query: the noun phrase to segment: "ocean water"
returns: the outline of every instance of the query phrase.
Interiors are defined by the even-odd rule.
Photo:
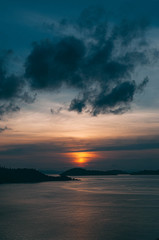
[[[0,185],[0,240],[157,240],[159,237],[159,176],[99,176],[95,177],[81,177],[81,181],[63,182],[50,182],[31,184],[6,184]]]

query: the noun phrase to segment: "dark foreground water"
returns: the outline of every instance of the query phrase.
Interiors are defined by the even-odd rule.
[[[117,176],[115,177],[87,177],[81,178],[81,181],[73,182],[53,182],[33,184],[8,184],[0,185],[0,240],[156,240],[159,236],[159,176]]]

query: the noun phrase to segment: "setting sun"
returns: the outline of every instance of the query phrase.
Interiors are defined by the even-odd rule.
[[[87,163],[91,161],[96,157],[96,153],[90,152],[72,152],[74,153],[69,153],[69,155],[70,155],[73,162],[74,163],[75,163],[80,166],[84,166],[88,164]]]

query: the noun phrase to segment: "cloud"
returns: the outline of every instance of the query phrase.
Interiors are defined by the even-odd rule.
[[[13,51],[12,50],[8,50],[0,53],[0,116],[2,116],[11,112],[16,112],[20,110],[21,101],[22,102],[28,103],[32,103],[35,101],[36,95],[35,93],[33,94],[29,91],[27,82],[25,81],[23,76],[13,74],[11,71],[10,66],[12,62]]]
[[[0,133],[1,133],[5,131],[10,129],[6,126],[4,128],[0,127]]]
[[[79,113],[81,113],[86,106],[86,103],[85,105],[86,100],[84,99],[80,99],[76,98],[74,99],[73,99],[70,105],[69,110],[72,111],[74,110],[78,112]]]
[[[55,115],[60,113],[64,108],[62,107],[57,107],[59,108],[54,109],[56,108],[51,108],[50,110],[51,114]]]
[[[67,146],[65,142],[61,142],[60,144],[57,140],[57,142],[49,143],[51,142],[46,143],[42,142],[43,143],[24,144],[20,144],[16,145],[16,144],[6,146],[5,150],[4,148],[0,149],[0,155],[7,156],[22,156],[27,154],[28,155],[35,155],[33,154],[39,155],[44,154],[42,155],[47,155],[54,152],[55,153],[64,153],[69,151],[70,147]]]
[[[37,89],[45,89],[49,90],[50,89],[55,90],[61,87],[64,83],[73,86],[78,87],[76,88],[82,87],[82,79],[77,79],[81,77],[78,72],[78,69],[85,52],[85,48],[82,41],[72,36],[68,37],[65,37],[57,43],[55,43],[49,40],[45,40],[39,43],[34,43],[32,52],[28,57],[25,66],[25,75],[30,81],[32,88]]]
[[[88,162],[88,167],[101,168],[113,167],[118,169],[123,168],[131,169],[132,166],[137,168],[139,164],[140,165],[139,169],[145,167],[148,163],[149,169],[158,167],[159,136],[146,136],[142,137],[134,138],[126,137],[128,138],[108,139],[97,139],[81,140],[77,138],[61,138],[53,139],[52,142],[45,142],[25,144],[17,144],[15,143],[11,145],[1,146],[0,149],[0,161],[1,165],[8,166],[21,166],[25,167],[29,166],[40,167],[45,169],[47,165],[48,168],[52,167],[55,168],[59,167],[61,169],[65,167],[71,168],[74,163],[74,159],[73,154],[79,152],[92,152],[96,153],[95,158],[91,158],[89,164]]]
[[[138,84],[133,78],[134,71],[140,66],[149,65],[156,52],[150,49],[146,40],[146,31],[148,27],[147,21],[143,19],[139,21],[129,21],[123,20],[118,25],[107,22],[103,8],[91,7],[83,11],[77,21],[71,22],[64,20],[57,24],[57,29],[60,25],[60,31],[56,41],[50,40],[44,40],[33,44],[32,50],[28,56],[25,63],[25,76],[30,84],[31,88],[35,90],[52,91],[57,91],[63,86],[78,90],[78,95],[71,101],[69,111],[76,111],[79,113],[86,111],[94,115],[110,113],[119,114],[123,113],[129,110],[135,94],[140,93],[144,88],[148,82],[148,76]],[[69,28],[74,29],[71,31],[66,32]],[[56,25],[52,30],[56,31]]]
[[[143,91],[145,86],[146,86],[149,81],[149,78],[148,77],[144,77],[146,78],[138,85],[138,89],[137,90],[142,92]]]
[[[133,79],[133,75],[137,68],[151,64],[151,60],[155,58],[157,51],[150,48],[146,40],[146,31],[148,27],[147,21],[143,19],[136,21],[124,20],[117,24],[108,22],[103,7],[91,7],[84,10],[76,21],[62,20],[53,25],[52,31],[58,32],[58,36],[53,40],[46,39],[39,42],[34,42],[31,51],[25,60],[24,71],[26,73],[20,75],[12,74],[8,69],[8,61],[13,53],[9,50],[0,55],[0,116],[13,111],[19,111],[23,101],[28,104],[34,102],[39,91],[55,92],[60,90],[65,91],[66,88],[76,90],[77,95],[69,104],[68,110],[80,113],[84,111],[88,112],[94,116],[110,113],[117,114],[122,114],[129,110],[134,99],[135,94],[142,92],[149,80],[148,76],[139,83]],[[56,112],[52,109],[52,113]]]
[[[12,50],[6,50],[8,51],[3,51],[0,55],[0,100],[3,101],[12,100],[19,96],[23,88],[24,84],[23,80],[21,77],[17,76],[14,74],[9,74],[9,70],[7,67],[10,59],[13,53]]]
[[[141,136],[139,139],[120,139],[119,142],[112,141],[110,145],[110,142],[108,147],[108,143],[100,142],[100,146],[95,146],[92,148],[88,148],[86,151],[96,152],[101,151],[135,151],[146,150],[159,149],[159,139],[158,135],[157,137],[150,138],[147,136],[144,140]]]
[[[159,136],[155,135],[157,136],[148,136],[135,138],[129,137],[124,138],[106,139],[101,139],[95,140],[97,139],[85,140],[81,140],[77,138],[64,138],[56,139],[56,138],[51,142],[30,143],[28,144],[17,144],[7,145],[4,150],[3,146],[0,147],[0,155],[6,155],[10,156],[15,155],[36,154],[38,153],[40,156],[43,152],[44,155],[50,153],[50,154],[54,152],[56,153],[60,153],[83,152],[90,152],[113,151],[129,151],[144,150],[159,149]],[[9,128],[5,127],[4,129],[5,131]]]
[[[11,103],[5,103],[1,105],[0,106],[0,117],[1,117],[6,114],[8,114],[12,112],[16,112],[20,111],[20,107],[16,105],[15,104],[10,102]]]

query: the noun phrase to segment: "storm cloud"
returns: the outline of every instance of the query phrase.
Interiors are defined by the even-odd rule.
[[[51,91],[55,91],[63,86],[79,91],[77,97],[70,102],[69,111],[76,111],[80,113],[86,111],[95,116],[99,114],[111,113],[118,114],[123,113],[130,109],[131,103],[134,99],[135,94],[143,91],[149,79],[146,76],[139,84],[133,79],[133,75],[137,68],[149,64],[153,55],[155,55],[155,50],[151,50],[146,40],[146,31],[148,27],[147,21],[143,19],[139,21],[129,21],[123,20],[118,25],[107,22],[103,8],[98,8],[92,7],[83,11],[78,19],[74,22],[62,21],[56,26],[60,27],[59,33],[55,41],[47,39],[33,44],[32,51],[28,56],[25,63],[25,75],[32,89],[36,90]],[[71,33],[68,29],[72,28]],[[54,26],[53,31],[56,30]]]

